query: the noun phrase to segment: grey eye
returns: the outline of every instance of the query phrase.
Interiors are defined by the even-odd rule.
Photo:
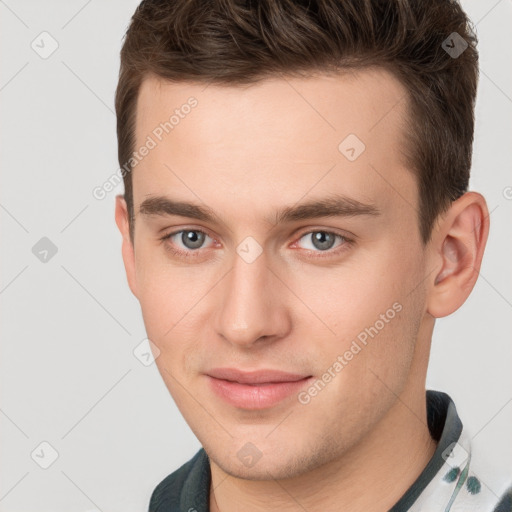
[[[310,250],[326,251],[333,248],[335,245],[337,240],[339,240],[338,245],[344,242],[345,238],[340,235],[333,233],[325,231],[313,231],[303,235],[300,240],[305,240],[302,243],[303,248]]]
[[[335,236],[331,233],[323,232],[313,232],[311,235],[311,239],[313,244],[317,249],[322,250],[327,250],[331,248],[334,244],[335,240]]]
[[[200,248],[203,244],[206,236],[203,232],[195,230],[183,230],[181,236],[181,241],[184,247],[191,249],[196,249]]]

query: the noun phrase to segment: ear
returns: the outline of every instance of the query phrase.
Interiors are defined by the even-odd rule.
[[[122,255],[129,287],[134,295],[138,298],[136,282],[135,259],[134,247],[130,238],[129,222],[128,217],[128,212],[126,202],[122,195],[116,195],[115,216],[115,220],[122,237]]]
[[[430,268],[436,265],[436,270],[432,275],[431,287],[427,302],[427,311],[435,318],[447,316],[455,311],[465,302],[472,290],[478,277],[489,230],[489,215],[485,199],[481,194],[474,192],[468,192],[452,203],[451,207],[441,218],[434,229],[431,244],[433,263]]]

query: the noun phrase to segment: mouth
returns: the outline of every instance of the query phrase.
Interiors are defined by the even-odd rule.
[[[271,408],[292,395],[297,393],[314,378],[310,375],[297,374],[268,369],[246,372],[231,368],[222,368],[209,371],[206,375],[213,392],[224,401],[233,406],[241,409],[258,410]]]

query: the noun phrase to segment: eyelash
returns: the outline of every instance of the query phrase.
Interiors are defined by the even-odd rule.
[[[312,257],[317,258],[328,258],[338,254],[348,249],[354,242],[353,240],[348,238],[344,235],[331,231],[318,229],[304,232],[298,237],[297,241],[293,243],[293,245],[297,244],[304,236],[319,232],[333,235],[342,241],[342,243],[333,249],[329,249],[325,251],[318,251],[306,250],[306,251],[320,254]],[[184,232],[191,231],[203,234],[213,239],[215,239],[205,231],[200,229],[190,228],[185,228],[164,235],[163,237],[159,238],[160,242],[165,244],[168,251],[177,256],[191,259],[200,256],[200,249],[184,251],[177,249],[167,242],[173,236]]]
[[[316,229],[303,232],[298,236],[297,241],[291,245],[297,245],[301,239],[307,235],[310,235],[314,233],[323,233],[333,235],[337,240],[341,240],[340,244],[331,249],[328,249],[324,251],[316,250],[302,249],[310,254],[314,254],[313,258],[320,259],[331,258],[336,256],[347,250],[353,243],[353,240],[344,235],[342,235],[333,231],[329,231],[324,229]]]
[[[213,239],[208,233],[203,230],[199,229],[191,228],[179,229],[181,230],[174,231],[165,235],[158,240],[165,244],[165,248],[169,251],[174,255],[188,259],[196,258],[201,255],[200,253],[200,249],[184,251],[177,249],[167,242],[170,238],[177,234],[185,232],[190,231],[201,233]]]

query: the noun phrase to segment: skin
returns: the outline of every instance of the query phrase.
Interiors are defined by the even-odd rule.
[[[115,214],[122,237],[122,253],[130,288],[140,302],[148,337],[160,351],[155,363],[182,414],[211,459],[210,510],[223,512],[272,510],[345,511],[388,510],[417,478],[436,449],[426,426],[425,382],[434,319],[450,314],[463,304],[476,282],[488,233],[488,211],[484,198],[476,192],[466,193],[438,218],[430,242],[424,246],[419,233],[417,181],[403,159],[403,122],[407,113],[406,92],[401,83],[383,69],[367,69],[353,73],[292,78],[278,77],[242,87],[163,82],[154,77],[146,78],[139,94],[136,129],[137,147],[175,109],[194,96],[199,104],[133,169],[135,236],[131,243],[125,201],[118,195]],[[230,406],[210,390],[205,373],[213,367],[234,367],[245,370],[271,368],[320,378],[365,328],[372,326],[397,302],[402,308],[308,404],[301,404],[295,395],[266,410],[252,411]],[[274,224],[277,210],[337,194],[377,207],[379,215],[331,216]],[[218,217],[216,222],[173,216],[140,214],[141,202],[156,195],[209,207]],[[198,250],[185,247],[179,235],[162,243],[161,236],[182,229],[201,229],[210,236]],[[367,149],[352,163],[337,148],[350,132],[363,141]],[[261,246],[262,254],[250,264],[237,254],[237,246],[249,235]],[[311,232],[319,231],[342,235],[328,251],[311,244]],[[236,454],[249,441],[261,452],[261,457],[251,468],[243,464]],[[190,258],[170,252],[169,247],[195,254]]]

